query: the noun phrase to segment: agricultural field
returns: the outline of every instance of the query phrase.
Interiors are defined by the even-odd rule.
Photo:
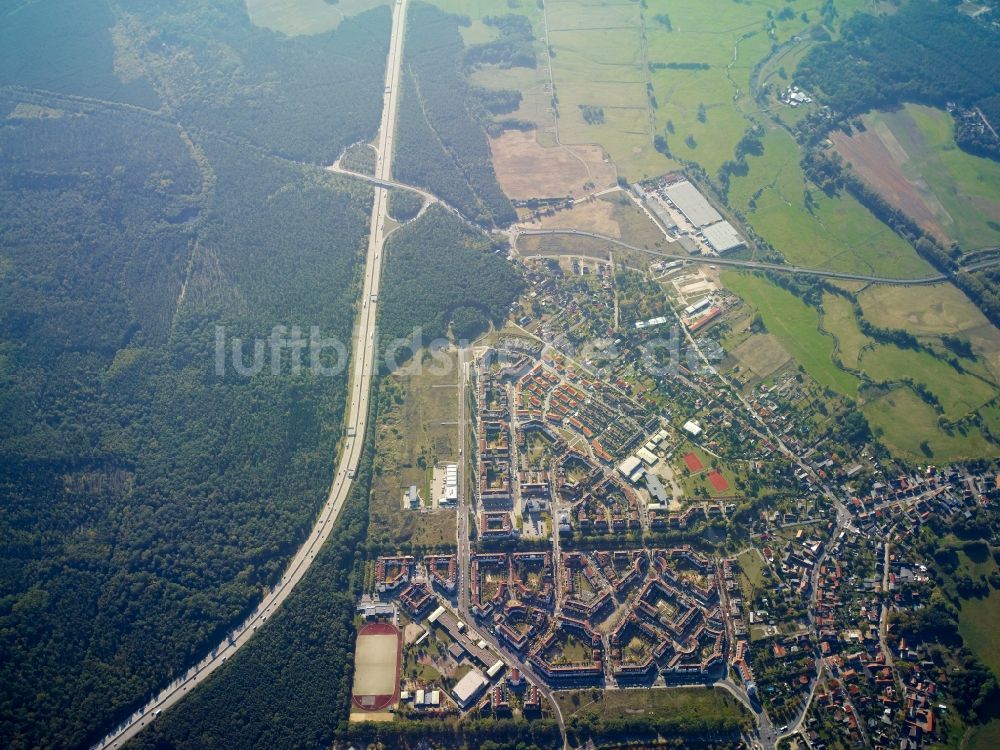
[[[335,29],[344,19],[379,6],[390,4],[389,0],[342,0],[332,3],[327,0],[246,0],[246,5],[251,21],[257,26],[274,30],[289,36],[318,34]]]
[[[385,379],[382,386],[382,409],[377,430],[377,452],[371,499],[369,539],[392,546],[406,543],[434,547],[454,544],[456,518],[454,510],[401,510],[402,495],[410,485],[416,485],[426,505],[430,505],[432,469],[435,463],[458,460],[458,420],[459,400],[457,356],[453,353],[438,353],[435,357],[444,357],[448,360],[428,361],[425,349],[420,372],[410,372],[412,365]]]
[[[862,178],[944,244],[958,243],[965,251],[1000,245],[1000,163],[963,152],[955,143],[953,118],[946,112],[926,106],[909,104],[900,109],[887,112],[877,111],[866,114],[862,119],[865,129],[849,136],[839,131],[830,136],[838,151]]]
[[[615,169],[599,146],[593,145],[542,147],[532,131],[509,130],[489,141],[498,182],[510,199],[579,197],[614,186],[617,178]]]

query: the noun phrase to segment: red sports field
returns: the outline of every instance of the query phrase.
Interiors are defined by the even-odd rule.
[[[398,701],[401,664],[401,643],[400,632],[394,625],[387,623],[371,623],[362,627],[358,635],[356,648],[354,684],[352,692],[352,700],[354,708],[362,711],[373,712],[381,711]]]
[[[692,452],[687,452],[683,458],[685,463],[689,471],[693,473],[700,471],[705,467],[697,455]]]
[[[708,478],[716,492],[720,492],[729,489],[729,482],[722,474],[715,470],[713,470],[708,473]]]

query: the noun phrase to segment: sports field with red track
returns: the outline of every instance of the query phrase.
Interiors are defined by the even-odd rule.
[[[401,639],[399,630],[393,625],[388,623],[368,623],[359,631],[356,648],[354,684],[352,692],[353,709],[369,712],[382,711],[399,700],[399,687],[401,664]]]
[[[708,473],[708,479],[711,483],[713,488],[716,492],[721,492],[729,489],[729,482],[720,472],[713,470]]]
[[[683,459],[689,471],[693,473],[701,471],[704,467],[704,466],[699,457],[692,452],[689,452],[684,455]]]

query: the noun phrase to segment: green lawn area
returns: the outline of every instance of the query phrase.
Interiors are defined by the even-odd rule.
[[[271,29],[290,36],[318,34],[334,29],[346,18],[363,12],[375,7],[389,4],[389,0],[339,0],[335,3],[331,3],[326,0],[246,0],[247,10],[252,22],[257,26]]]
[[[573,636],[567,635],[562,647],[562,662],[569,664],[578,664],[590,661],[591,653],[591,649],[581,641]]]
[[[751,587],[755,589],[760,587],[764,581],[765,564],[759,552],[755,549],[748,549],[742,553],[737,557],[742,573]]]
[[[708,715],[726,717],[741,721],[748,722],[749,718],[743,706],[725,690],[714,688],[669,688],[642,690],[595,690],[559,691],[554,694],[567,720],[575,716],[593,721],[611,717],[618,718],[648,716],[666,720],[673,719],[681,720],[692,715],[703,716]]]
[[[1000,746],[1000,719],[994,719],[983,725],[969,728],[966,736],[962,743],[963,750],[994,750]]]
[[[1000,643],[996,636],[996,627],[1000,617],[1000,591],[991,588],[989,596],[981,599],[970,599],[962,600],[959,622],[959,629],[966,644],[996,675],[1000,676]]]
[[[797,297],[761,276],[727,271],[722,274],[722,280],[726,287],[739,296],[759,312],[768,331],[777,337],[784,347],[822,387],[828,387],[838,393],[855,398],[858,391],[858,378],[838,368],[833,361],[834,340],[819,331],[819,313]]]

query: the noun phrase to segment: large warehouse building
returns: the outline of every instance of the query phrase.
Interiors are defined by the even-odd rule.
[[[691,182],[683,180],[665,188],[667,196],[682,214],[696,227],[700,228],[722,220],[721,215],[717,212]]]
[[[714,224],[702,228],[702,233],[706,241],[715,252],[721,254],[742,246],[746,243],[736,230],[728,221],[723,220]]]

